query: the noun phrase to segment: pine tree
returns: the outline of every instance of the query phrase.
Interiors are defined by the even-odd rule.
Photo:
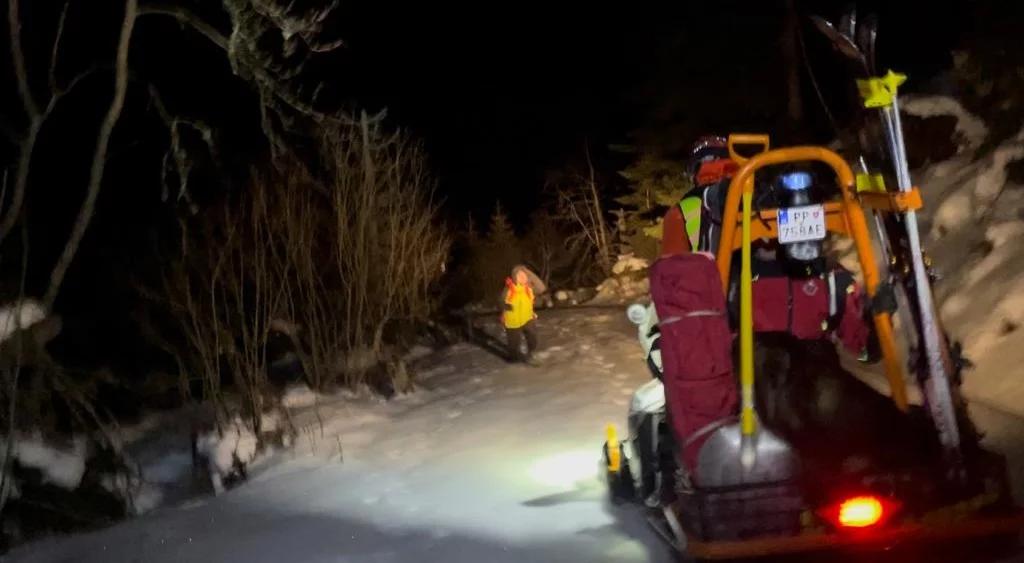
[[[487,236],[487,241],[490,246],[497,248],[505,248],[517,246],[516,236],[514,231],[507,216],[503,210],[500,202],[497,202],[491,216]]]
[[[573,261],[572,253],[566,248],[565,242],[568,236],[554,215],[548,209],[542,208],[531,214],[530,224],[523,239],[523,251],[528,263],[548,286],[565,284],[570,273]]]
[[[499,203],[494,208],[485,237],[479,237],[474,233],[467,238],[469,257],[468,276],[473,286],[471,292],[475,300],[491,300],[500,294],[504,278],[508,276],[513,266],[521,262],[522,258],[520,242],[506,214]]]
[[[629,182],[630,192],[615,200],[624,207],[622,217],[626,230],[623,236],[624,242],[635,255],[651,259],[656,257],[659,242],[661,238],[661,219],[668,207],[675,205],[690,188],[690,181],[686,174],[682,159],[675,160],[644,152],[629,168],[619,172]]]

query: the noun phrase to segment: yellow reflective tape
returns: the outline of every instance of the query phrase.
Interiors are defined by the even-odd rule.
[[[702,201],[701,197],[687,197],[682,200],[679,205],[684,218],[685,228],[691,247],[691,251],[697,251],[699,239]]]
[[[894,99],[897,95],[899,86],[903,84],[907,79],[906,75],[894,72],[890,69],[884,76],[871,78],[857,81],[857,85],[865,108],[881,108],[891,106]]]

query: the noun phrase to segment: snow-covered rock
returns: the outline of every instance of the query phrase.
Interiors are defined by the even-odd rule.
[[[649,293],[649,279],[645,276],[620,276],[607,279],[597,287],[597,295],[588,302],[594,304],[620,304],[641,299]]]
[[[219,493],[225,491],[225,481],[236,478],[240,469],[255,461],[258,451],[259,439],[240,418],[236,418],[223,432],[214,431],[204,434],[198,438],[196,445],[199,454],[207,461],[215,492]]]
[[[995,150],[976,159],[970,154],[958,155],[949,161],[938,164],[915,175],[921,178],[926,206],[923,215],[931,220],[931,237],[938,239],[965,229],[977,233],[977,221],[997,216],[1000,210],[1015,212],[1015,202],[1003,197],[1008,180],[1008,166],[1024,158],[1024,128],[1017,135],[1001,143]]]
[[[946,96],[926,96],[922,95],[901,97],[900,108],[903,112],[917,117],[926,118],[940,116],[951,116],[956,118],[956,132],[960,135],[959,150],[973,149],[981,146],[988,134],[988,128],[981,119],[967,111],[956,99]]]
[[[647,270],[649,264],[647,260],[639,257],[635,257],[631,252],[624,255],[620,255],[612,268],[612,273],[617,276],[629,272],[638,272]]]
[[[289,385],[280,399],[283,407],[290,408],[304,408],[316,404],[318,399],[316,393],[305,384]]]
[[[27,300],[21,303],[6,305],[0,308],[0,342],[2,342],[11,336],[15,332],[20,329],[26,329],[46,318],[46,312],[42,305],[32,300]]]
[[[618,304],[630,302],[641,298],[649,293],[649,284],[646,274],[649,264],[647,260],[630,254],[620,255],[612,270],[612,276],[597,286],[595,296],[588,302],[592,304]]]
[[[68,490],[77,488],[84,474],[87,456],[87,447],[84,439],[75,439],[70,448],[62,448],[46,442],[38,436],[16,439],[13,455],[22,466],[34,468],[42,472],[44,481]]]

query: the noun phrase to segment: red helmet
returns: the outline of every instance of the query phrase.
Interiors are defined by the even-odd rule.
[[[688,172],[694,186],[712,183],[718,179],[734,172],[735,166],[731,166],[726,138],[721,136],[702,136],[692,146],[688,163]],[[713,163],[720,163],[722,166],[715,167]],[[723,166],[730,169],[717,170]],[[709,169],[706,165],[711,165],[714,170]],[[702,174],[702,169],[708,169]]]
[[[690,153],[691,158],[701,159],[704,157],[713,155],[719,158],[728,155],[727,144],[727,138],[722,136],[717,136],[709,135],[698,138],[692,146]]]
[[[729,158],[726,138],[721,136],[704,136],[697,139],[690,151],[688,171],[692,179],[697,174],[704,162]]]

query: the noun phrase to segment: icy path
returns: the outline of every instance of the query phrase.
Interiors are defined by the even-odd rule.
[[[541,367],[513,366],[478,348],[462,344],[431,360],[421,385],[427,389],[387,404],[369,404],[364,400],[336,400],[322,405],[323,432],[308,410],[297,418],[312,437],[300,442],[297,451],[272,460],[245,485],[219,497],[156,512],[96,533],[38,542],[11,553],[5,560],[32,562],[145,562],[194,561],[227,562],[399,562],[670,561],[666,547],[650,532],[636,508],[611,508],[597,476],[604,423],[613,421],[622,425],[631,391],[648,377],[631,326],[619,310],[545,313],[541,320]]]

